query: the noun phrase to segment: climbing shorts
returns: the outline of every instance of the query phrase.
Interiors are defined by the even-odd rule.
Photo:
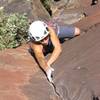
[[[73,38],[75,33],[75,27],[73,26],[65,25],[61,25],[63,26],[58,25],[58,33],[57,31],[58,38]]]

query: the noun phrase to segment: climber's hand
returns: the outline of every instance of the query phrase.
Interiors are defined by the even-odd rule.
[[[51,67],[49,67],[46,72],[47,78],[49,82],[53,83],[53,73],[51,73],[55,70]]]

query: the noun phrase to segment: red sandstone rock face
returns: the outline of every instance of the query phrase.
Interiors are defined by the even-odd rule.
[[[95,5],[97,6],[84,8],[85,13],[89,15],[88,16],[79,22],[74,25],[76,25],[81,28],[83,32],[82,31],[81,35],[66,42],[62,44],[63,50],[62,54],[52,67],[55,69],[54,77],[54,81],[56,88],[56,92],[60,93],[60,97],[56,94],[53,87],[48,82],[44,74],[40,69],[33,58],[28,51],[28,45],[25,45],[16,49],[10,49],[2,51],[0,51],[0,100],[62,100],[60,99],[67,100],[93,100],[94,95],[100,98],[100,53],[100,20],[99,5]]]
[[[26,96],[23,94],[21,89],[19,88],[25,84],[29,84],[29,82],[31,75],[36,74],[34,73],[38,71],[37,65],[35,64],[33,59],[28,52],[28,50],[25,46],[21,47],[17,49],[13,50],[12,48],[12,50],[8,50],[2,51],[0,53],[0,100],[9,100],[13,99],[14,100],[28,100]]]

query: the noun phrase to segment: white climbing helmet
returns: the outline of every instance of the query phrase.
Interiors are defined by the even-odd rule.
[[[49,33],[48,27],[47,24],[42,21],[35,21],[30,25],[29,30],[29,37],[33,39],[33,40],[37,42],[40,41],[46,37]]]

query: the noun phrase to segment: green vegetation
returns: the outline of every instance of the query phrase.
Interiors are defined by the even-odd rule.
[[[42,3],[50,15],[52,15],[52,10],[51,12],[50,6],[51,0],[41,0]]]
[[[17,13],[8,15],[3,13],[3,11],[0,11],[0,50],[2,50],[6,48],[14,48],[20,46],[21,44],[26,42],[28,38],[27,31],[29,23],[28,24],[28,19],[25,14],[19,14]]]

